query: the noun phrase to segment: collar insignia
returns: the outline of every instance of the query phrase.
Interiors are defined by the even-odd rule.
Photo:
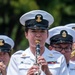
[[[25,54],[21,55],[24,57],[27,55]]]
[[[50,54],[51,57],[54,55]]]

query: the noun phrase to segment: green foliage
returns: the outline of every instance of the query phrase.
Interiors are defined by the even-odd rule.
[[[38,7],[35,1],[33,0],[21,0],[15,1],[17,0],[11,0],[11,5],[14,9],[15,14],[20,14],[21,11],[26,12],[34,9],[38,9]]]
[[[23,29],[21,24],[19,23],[19,19],[21,15],[31,10],[37,9],[41,9],[47,11],[52,14],[54,18],[54,22],[50,27],[50,28],[61,25],[64,25],[71,22],[75,22],[75,0],[0,0],[0,34],[5,34],[7,35],[13,39],[15,43],[14,52],[19,49],[26,49],[29,45],[27,40],[24,35],[24,29]]]

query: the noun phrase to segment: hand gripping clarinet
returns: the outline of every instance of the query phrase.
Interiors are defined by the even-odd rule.
[[[5,66],[3,61],[1,59],[0,62],[0,66]],[[0,71],[0,75],[2,75],[1,69]]]
[[[36,56],[34,65],[38,65],[39,66],[39,70],[37,72],[36,71],[34,75],[40,75],[41,73],[41,64],[38,64],[37,61],[38,56],[40,56],[40,41],[36,40],[36,47],[35,58]]]

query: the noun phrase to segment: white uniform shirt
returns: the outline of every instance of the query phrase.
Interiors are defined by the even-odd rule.
[[[30,48],[29,48],[24,51],[19,51],[15,53],[11,56],[10,62],[8,66],[7,75],[27,75],[27,72],[32,65],[33,65],[35,61],[35,57],[30,50]],[[58,52],[54,50],[51,51],[46,48],[45,49],[45,50],[43,54],[42,55],[48,63],[48,68],[49,66],[50,71],[52,74],[53,75],[69,75],[67,69],[66,62],[64,56]],[[42,70],[41,75],[46,75]]]
[[[75,61],[71,61],[70,59],[68,70],[69,70],[69,74],[71,75],[75,75]]]

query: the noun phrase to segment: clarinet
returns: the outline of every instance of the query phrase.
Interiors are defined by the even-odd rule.
[[[38,65],[39,66],[39,70],[38,71],[33,74],[35,75],[40,75],[41,73],[41,65],[37,63],[37,59],[39,55],[40,57],[40,41],[36,40],[36,46],[35,59],[35,64],[33,65]]]

